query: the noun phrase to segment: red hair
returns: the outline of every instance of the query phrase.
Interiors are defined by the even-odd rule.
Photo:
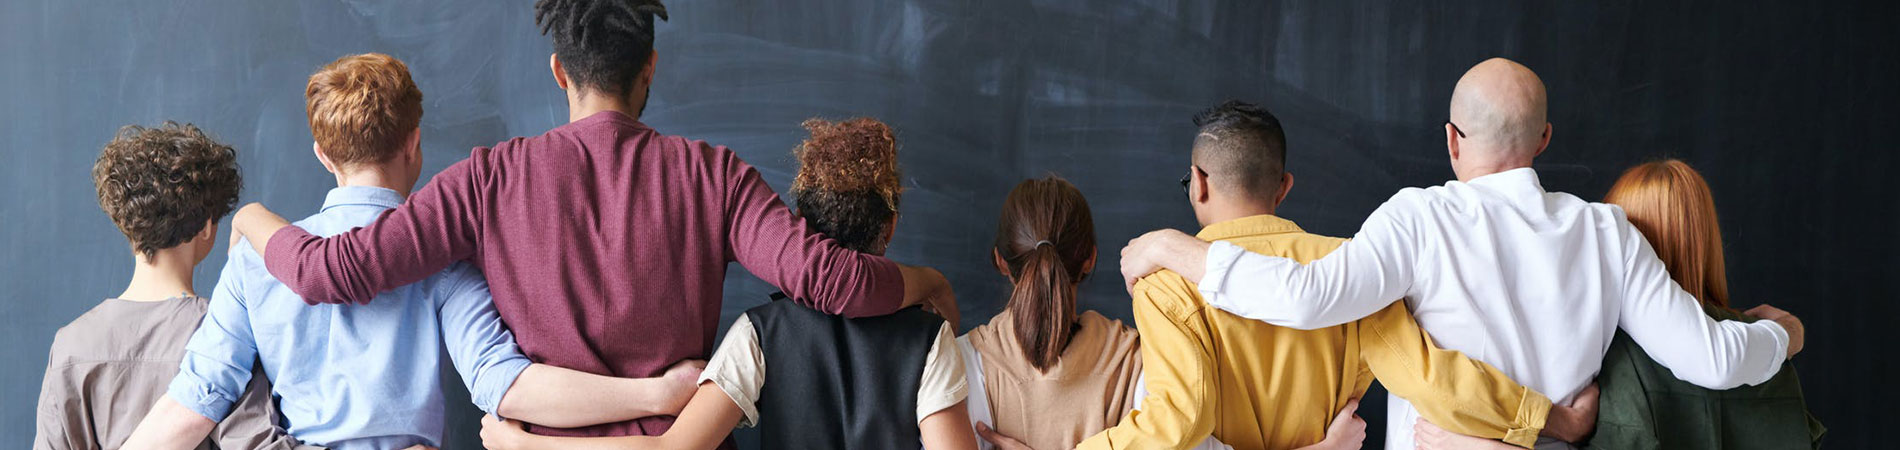
[[[1673,279],[1686,291],[1706,305],[1725,307],[1729,304],[1721,233],[1709,185],[1699,173],[1682,161],[1670,159],[1636,166],[1625,172],[1611,188],[1603,201],[1622,207],[1631,223],[1642,232],[1670,272]]]

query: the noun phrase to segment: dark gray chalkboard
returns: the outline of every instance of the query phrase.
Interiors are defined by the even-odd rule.
[[[1391,192],[1450,179],[1440,128],[1452,84],[1466,67],[1489,56],[1511,56],[1540,72],[1549,86],[1556,138],[1539,164],[1548,187],[1597,199],[1622,168],[1664,155],[1688,159],[1712,181],[1727,234],[1732,285],[1741,307],[1769,300],[1801,315],[1810,327],[1809,349],[1798,360],[1815,413],[1832,428],[1832,445],[1867,448],[1895,399],[1890,331],[1900,242],[1891,234],[1898,216],[1889,178],[1896,170],[1895,6],[1733,2],[1532,2],[1140,1],[678,0],[658,35],[659,68],[647,121],[659,129],[733,147],[783,189],[794,169],[789,155],[806,117],[878,116],[898,128],[909,190],[892,256],[942,268],[960,291],[967,330],[1000,309],[1007,291],[985,258],[1001,197],[1017,180],[1052,172],[1068,177],[1093,200],[1106,275],[1121,243],[1146,229],[1195,226],[1174,182],[1184,169],[1192,112],[1231,96],[1264,103],[1287,123],[1297,187],[1282,212],[1315,232],[1345,236]],[[470,147],[542,132],[565,121],[565,101],[547,73],[549,45],[532,24],[530,1],[460,0],[362,1],[0,0],[0,282],[0,447],[26,447],[46,351],[55,329],[122,287],[130,273],[129,250],[95,203],[88,170],[102,143],[122,124],[192,121],[239,147],[247,181],[244,197],[293,216],[312,213],[333,181],[310,156],[301,92],[308,73],[342,54],[380,50],[407,61],[426,96],[423,130],[428,174],[464,156]],[[1126,299],[1113,276],[1100,276],[1084,287],[1084,307],[1126,318]],[[727,317],[763,301],[770,288],[738,270],[728,279]],[[457,404],[450,447],[474,448],[474,410]],[[223,260],[221,249],[198,272],[198,289],[208,291]],[[1382,402],[1366,402],[1377,440]]]

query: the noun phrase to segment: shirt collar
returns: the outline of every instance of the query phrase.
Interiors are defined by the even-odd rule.
[[[1507,191],[1531,190],[1540,194],[1545,193],[1540,180],[1535,170],[1529,167],[1524,167],[1495,173],[1472,179],[1467,184],[1496,190]]]
[[[1264,214],[1233,219],[1212,224],[1205,227],[1196,235],[1200,239],[1210,241],[1224,240],[1250,236],[1285,233],[1300,233],[1304,231],[1292,221],[1269,214]]]
[[[404,196],[391,189],[369,186],[340,186],[329,191],[322,206],[323,210],[349,205],[371,206],[387,209],[392,209],[404,203]]]

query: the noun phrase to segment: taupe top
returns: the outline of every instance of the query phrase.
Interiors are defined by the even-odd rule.
[[[35,450],[119,448],[153,406],[165,393],[185,351],[187,341],[200,324],[209,302],[201,297],[183,296],[155,302],[107,299],[57,332],[51,349],[37,408]],[[268,380],[254,376],[251,386],[231,415],[219,425],[198,449],[297,449],[297,443],[279,427],[277,413],[270,405]]]

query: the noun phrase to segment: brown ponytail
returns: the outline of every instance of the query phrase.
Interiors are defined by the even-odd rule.
[[[1077,314],[1076,284],[1087,274],[1081,271],[1095,255],[1096,246],[1092,220],[1086,200],[1076,188],[1061,178],[1050,176],[1022,182],[1006,197],[993,250],[1003,259],[1015,284],[1007,308],[1012,315],[1013,330],[1022,351],[1027,355],[1032,366],[1039,370],[1046,370],[1057,362],[1069,342]]]

